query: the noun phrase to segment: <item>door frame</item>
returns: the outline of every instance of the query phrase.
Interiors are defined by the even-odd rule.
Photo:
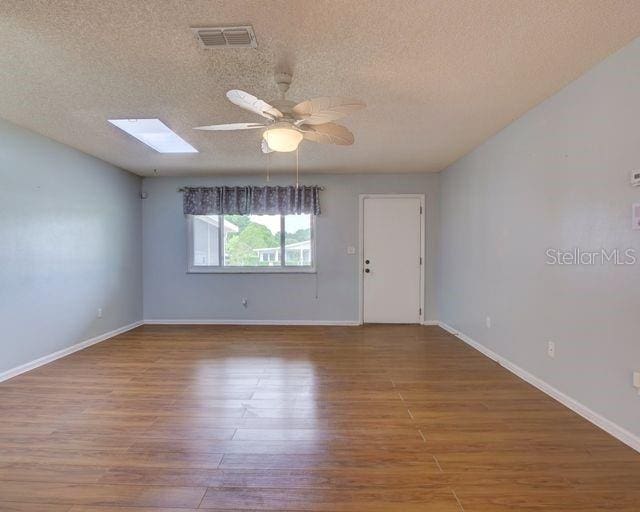
[[[359,220],[358,225],[359,229],[358,244],[359,242],[358,254],[359,260],[358,264],[359,302],[359,317],[358,321],[359,325],[364,324],[364,200],[368,198],[414,198],[420,200],[421,213],[420,226],[420,255],[422,263],[420,266],[420,298],[419,302],[420,306],[419,324],[423,324],[425,316],[425,268],[426,264],[425,251],[426,232],[425,225],[426,221],[425,198],[425,194],[359,194]]]

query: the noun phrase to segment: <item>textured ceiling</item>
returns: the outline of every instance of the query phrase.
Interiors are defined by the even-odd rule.
[[[225,1],[203,0],[1,0],[0,9],[0,116],[139,174],[190,175],[264,171],[268,158],[259,152],[259,131],[212,133],[193,131],[192,126],[219,123],[260,120],[226,101],[224,93],[238,87],[267,100],[278,97],[273,77],[274,69],[289,69],[295,77],[287,98],[298,100],[324,95],[348,96],[364,100],[369,107],[343,121],[356,135],[356,145],[347,148],[303,142],[300,149],[301,169],[306,172],[413,172],[441,170],[607,56],[640,34],[640,0],[351,0]],[[106,123],[107,118],[158,117],[201,151],[196,155],[160,155]],[[246,23],[254,25],[259,49],[200,50],[189,27]],[[292,169],[295,158],[291,153],[272,156],[273,171]]]

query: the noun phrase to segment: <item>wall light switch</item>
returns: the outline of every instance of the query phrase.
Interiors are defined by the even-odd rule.
[[[491,317],[487,316],[486,319],[486,326],[487,328],[491,328]]]
[[[348,246],[347,249],[347,254],[350,255],[355,255],[356,253],[356,248],[353,246]]]

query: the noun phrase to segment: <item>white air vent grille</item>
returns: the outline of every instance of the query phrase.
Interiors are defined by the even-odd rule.
[[[215,27],[193,28],[192,29],[201,47],[206,49],[225,48],[257,48],[257,41],[252,26],[246,26],[222,27]]]

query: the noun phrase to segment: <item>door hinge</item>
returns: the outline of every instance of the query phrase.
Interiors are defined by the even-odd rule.
[[[422,315],[422,308],[419,308],[419,315]]]
[[[422,265],[423,260],[422,257],[419,257],[419,265]]]
[[[424,207],[420,206],[419,211],[420,214],[424,213],[423,212],[423,208]]]

